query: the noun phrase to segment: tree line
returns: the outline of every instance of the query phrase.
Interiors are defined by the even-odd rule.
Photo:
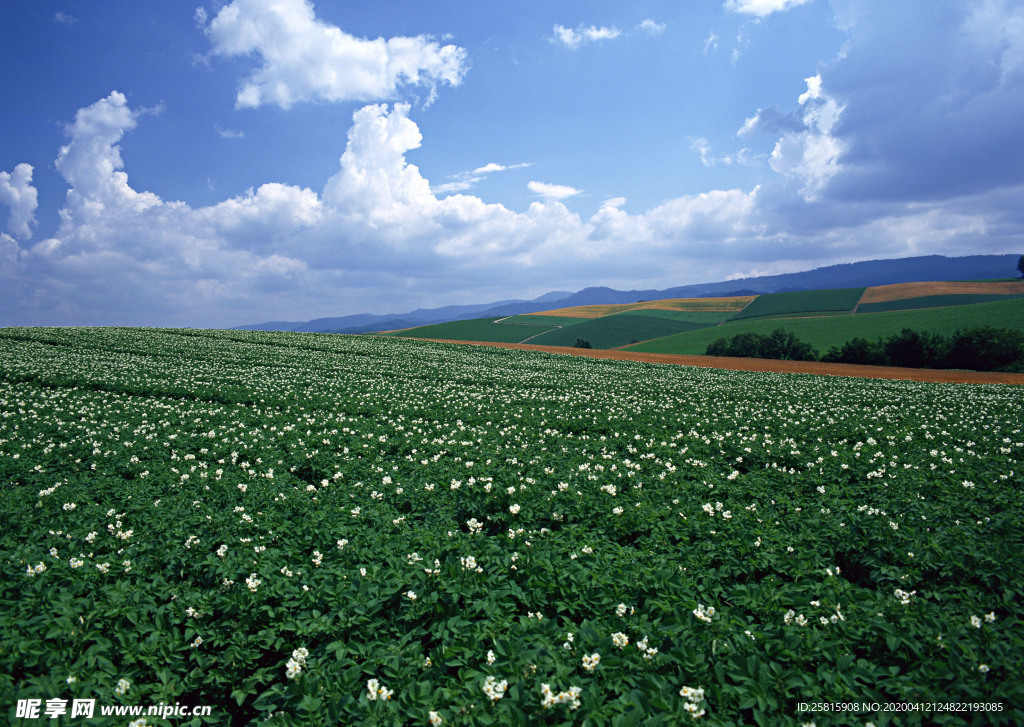
[[[833,346],[822,356],[809,344],[779,328],[766,335],[746,333],[716,340],[707,347],[706,355],[858,364],[918,368],[1016,372],[1024,373],[1024,331],[984,326],[960,330],[949,336],[906,328],[894,335],[873,341],[857,336],[839,347]]]

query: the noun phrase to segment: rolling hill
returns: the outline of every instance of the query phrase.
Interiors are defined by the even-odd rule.
[[[395,336],[470,341],[569,346],[584,342],[597,349],[619,348],[639,352],[702,355],[712,341],[742,333],[766,334],[779,327],[822,352],[858,337],[874,340],[892,335],[907,328],[950,336],[959,329],[983,326],[1008,327],[1024,330],[1024,281],[923,282],[911,284],[790,292],[743,297],[654,300],[628,304],[592,305],[559,308],[533,314],[452,322],[387,333]]]
[[[574,293],[560,291],[550,292],[531,300],[507,300],[481,304],[449,306],[386,314],[363,314],[322,318],[301,322],[276,321],[239,326],[238,330],[269,330],[342,333],[368,333],[463,320],[497,318],[530,314],[572,307],[599,305],[630,305],[642,301],[740,296],[825,289],[854,288],[929,281],[958,281],[1015,277],[1018,255],[981,255],[950,258],[933,255],[899,259],[875,260],[828,266],[802,272],[687,285],[660,290],[651,289],[622,291],[604,287],[589,287]]]

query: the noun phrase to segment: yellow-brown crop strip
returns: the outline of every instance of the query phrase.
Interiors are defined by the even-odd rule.
[[[550,310],[528,314],[529,315],[558,316],[584,318],[598,318],[619,313],[642,309],[669,310],[687,312],[710,312],[721,311],[725,312],[742,310],[755,296],[731,296],[733,297],[667,299],[639,302],[631,304],[612,304],[577,306]]]
[[[933,282],[918,282],[868,287],[858,304],[864,304],[903,300],[920,297],[944,295],[969,294],[1024,294],[1024,281],[971,282],[937,281]]]

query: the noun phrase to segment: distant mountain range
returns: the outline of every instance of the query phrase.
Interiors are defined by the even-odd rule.
[[[866,261],[828,266],[803,272],[680,286],[661,290],[641,290],[621,291],[604,287],[589,287],[574,293],[558,291],[548,293],[532,300],[508,300],[472,305],[448,306],[386,315],[364,314],[314,319],[304,322],[275,321],[235,327],[240,330],[348,333],[367,333],[477,318],[500,317],[581,305],[630,303],[645,300],[733,296],[807,290],[872,286],[912,282],[1017,278],[1018,254],[951,257],[935,255],[895,259]]]

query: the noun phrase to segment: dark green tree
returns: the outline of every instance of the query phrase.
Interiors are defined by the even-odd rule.
[[[999,329],[987,326],[957,331],[952,338],[948,359],[948,365],[953,368],[981,371],[1019,369],[1024,362],[1024,332],[1006,328]]]
[[[917,331],[905,328],[901,332],[890,337],[884,342],[884,353],[889,365],[900,367],[917,368],[942,368],[945,361],[948,349],[948,340],[942,336],[924,331]]]
[[[592,347],[591,343],[588,340],[578,337],[572,347],[578,348],[591,349]]]
[[[1021,256],[1019,260],[1017,265],[1017,269],[1021,274],[1022,278],[1024,278],[1024,256]]]
[[[856,337],[845,343],[841,348],[833,346],[822,360],[833,363],[844,363],[882,366],[886,364],[884,348],[881,341],[872,342],[862,337]]]

